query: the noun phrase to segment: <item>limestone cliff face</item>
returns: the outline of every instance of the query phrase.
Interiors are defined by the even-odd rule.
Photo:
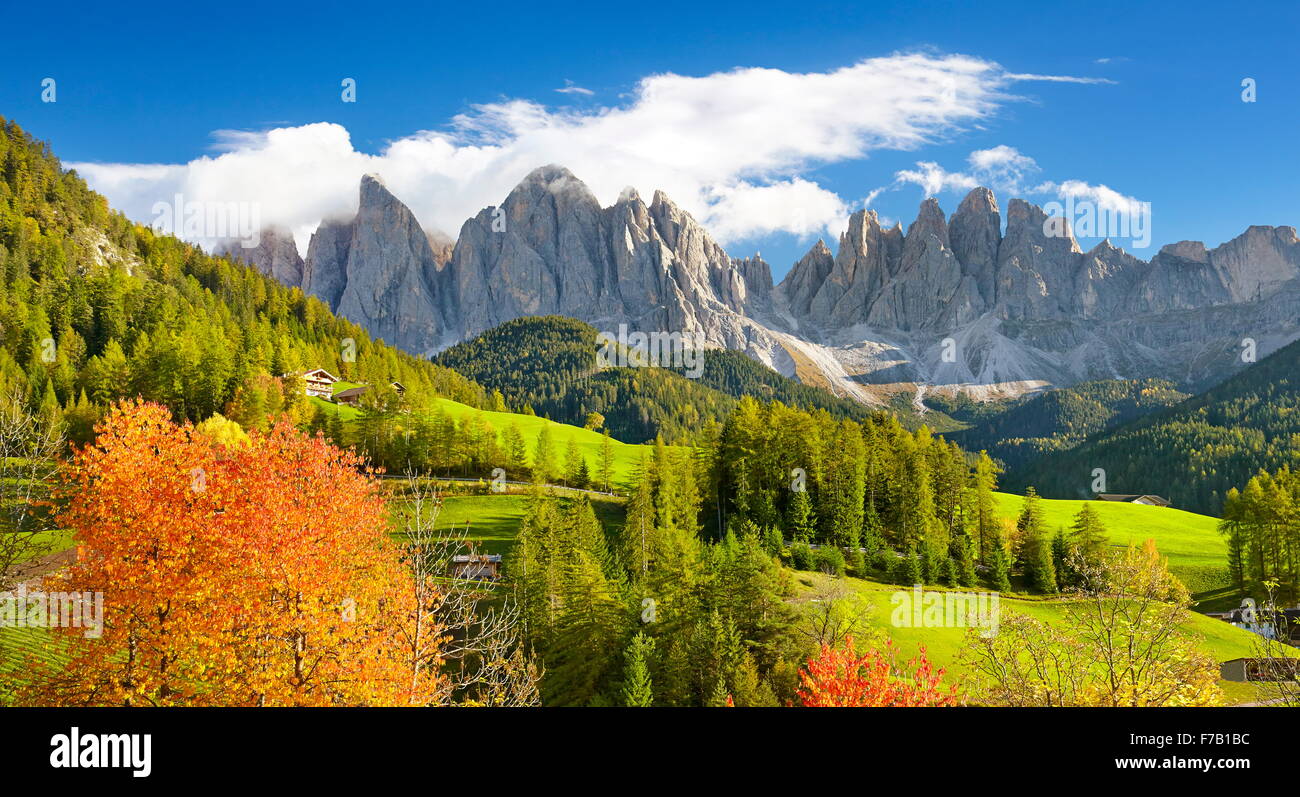
[[[437,279],[436,261],[428,239],[412,213],[386,189],[378,178],[368,175],[362,179],[358,214],[353,221],[345,272],[346,280],[336,308],[339,314],[363,324],[372,335],[411,351],[422,352],[432,349],[441,336],[446,324],[439,311],[434,286]]]
[[[332,308],[336,309],[347,281],[347,266],[354,226],[352,221],[327,220],[322,222],[310,239],[301,286],[305,292],[317,296]]]
[[[455,330],[464,338],[521,315],[561,314],[584,319],[599,326],[623,323],[643,331],[676,331],[701,335],[710,345],[745,347],[747,335],[740,320],[751,306],[768,302],[772,291],[771,268],[759,258],[732,259],[691,216],[658,191],[648,206],[635,191],[626,189],[615,204],[604,209],[583,183],[561,166],[547,166],[530,173],[499,207],[486,209],[464,224],[447,269],[456,301]]]

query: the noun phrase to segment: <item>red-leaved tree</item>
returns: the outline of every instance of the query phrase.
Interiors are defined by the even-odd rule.
[[[818,656],[809,660],[806,669],[799,671],[802,687],[796,693],[803,706],[820,707],[950,706],[957,704],[957,686],[943,687],[942,678],[945,670],[933,668],[922,647],[918,657],[896,672],[894,668],[894,650],[892,641],[886,643],[885,653],[873,649],[858,655],[851,635],[839,649],[824,644]]]

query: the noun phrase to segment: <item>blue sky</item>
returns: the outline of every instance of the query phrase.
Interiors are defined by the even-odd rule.
[[[970,178],[970,153],[1009,148],[1035,165],[1015,182],[1023,188],[1076,182],[1151,203],[1151,248],[1134,252],[1148,258],[1164,243],[1192,237],[1214,246],[1254,224],[1300,224],[1300,163],[1294,144],[1300,116],[1295,4],[1029,4],[926,3],[856,5],[815,2],[791,4],[601,3],[588,6],[503,3],[168,5],[142,10],[24,5],[7,8],[6,20],[24,36],[8,36],[0,112],[51,143],[63,161],[85,164],[183,164],[237,150],[276,151],[256,136],[214,138],[214,130],[260,132],[319,123],[340,125],[356,154],[374,156],[421,131],[456,137],[457,163],[414,177],[409,158],[374,161],[390,186],[429,225],[453,228],[463,209],[497,202],[531,155],[574,151],[520,134],[513,116],[506,131],[483,124],[502,108],[541,110],[543,123],[579,124],[601,148],[619,135],[616,124],[591,133],[607,110],[641,108],[640,81],[665,73],[698,80],[680,86],[692,99],[685,139],[735,134],[706,115],[718,75],[760,67],[753,80],[789,86],[800,125],[787,128],[779,107],[755,118],[757,134],[794,143],[717,169],[707,180],[663,171],[680,139],[655,135],[637,146],[666,151],[632,153],[609,164],[589,152],[567,164],[607,202],[619,168],[647,199],[653,188],[675,186],[674,198],[711,222],[734,256],[761,249],[779,278],[815,238],[833,235],[834,229],[802,229],[781,215],[806,196],[814,219],[834,215],[834,199],[852,211],[869,196],[882,217],[910,222],[926,190],[896,176],[924,162]],[[809,112],[804,83],[783,77],[828,74],[901,53],[941,61],[956,54],[995,66],[974,94],[979,114],[951,113],[914,141],[880,143],[875,120],[857,155],[827,154],[835,145],[802,151],[796,138],[822,114]],[[266,170],[251,155],[213,179],[209,169],[172,169],[163,176],[82,168],[96,186],[135,217],[177,185],[195,191],[273,192],[278,187],[248,183]],[[268,215],[302,232],[355,184],[351,173],[318,182],[274,181],[302,196],[302,211],[282,209],[296,197],[265,197]],[[824,111],[856,131],[855,112],[871,119],[881,111],[841,82]],[[509,138],[510,157],[465,164],[493,136]],[[673,112],[659,107],[623,120],[643,131]],[[357,79],[357,103],[340,102],[340,79]],[[1063,82],[1006,78],[1025,73],[1111,82]],[[966,191],[941,188],[936,195],[950,213]],[[57,79],[57,103],[41,103],[41,79]],[[477,121],[472,136],[449,125],[458,113]],[[1242,102],[1242,79],[1256,80],[1257,102]],[[719,113],[738,115],[737,105],[718,96]],[[304,157],[302,172],[323,172],[321,163]],[[713,143],[692,155],[708,164]],[[1041,203],[1057,196],[1050,190],[1028,197]],[[885,60],[879,69],[894,75],[899,62]],[[330,158],[332,139],[312,157]],[[357,157],[343,172],[373,161]],[[752,193],[774,183],[782,192]],[[843,108],[846,95],[863,107]]]

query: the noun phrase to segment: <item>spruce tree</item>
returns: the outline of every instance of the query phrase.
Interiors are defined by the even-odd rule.
[[[787,512],[787,528],[792,539],[804,542],[811,542],[816,529],[816,520],[813,513],[812,502],[806,490],[794,491]]]
[[[651,707],[654,701],[649,662],[655,647],[654,640],[643,632],[638,632],[633,638],[625,653],[624,678],[622,689],[622,704],[629,707]]]
[[[1062,588],[1073,585],[1075,581],[1072,571],[1071,555],[1073,551],[1072,547],[1066,536],[1064,528],[1059,528],[1052,540],[1052,558],[1058,587]]]
[[[999,592],[1010,592],[1012,588],[1010,581],[1010,560],[1001,533],[995,530],[992,535],[988,549],[988,581],[991,588]]]
[[[552,482],[556,469],[554,444],[551,437],[550,424],[544,424],[539,433],[535,446],[532,467],[532,475],[534,483],[543,484]]]
[[[999,469],[985,451],[980,451],[974,471],[976,540],[979,562],[987,565],[994,541],[999,535],[998,529],[1000,521],[994,492],[997,487],[997,476]]]
[[[1095,563],[1101,559],[1109,542],[1108,534],[1091,502],[1085,502],[1075,518],[1070,534],[1070,542],[1089,563]]]
[[[599,466],[599,473],[603,491],[609,492],[613,471],[613,446],[609,430],[607,428],[603,430]]]

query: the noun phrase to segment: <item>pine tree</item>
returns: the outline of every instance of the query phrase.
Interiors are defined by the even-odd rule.
[[[603,492],[609,492],[613,469],[613,446],[609,430],[605,428],[603,432],[601,444],[601,450],[599,464],[599,474]]]
[[[905,583],[911,585],[923,584],[924,582],[922,559],[920,555],[914,546],[907,555],[905,575],[907,579]]]
[[[1041,593],[1047,594],[1056,593],[1058,588],[1051,544],[1046,528],[1039,498],[1034,488],[1030,487],[1026,492],[1024,507],[1017,524],[1021,549],[1020,557],[1023,575],[1028,586]]]
[[[958,585],[965,587],[976,587],[977,579],[972,541],[963,533],[959,533],[954,543],[957,577]]]
[[[528,468],[528,459],[526,443],[516,423],[511,423],[504,433],[504,445],[508,468],[516,474],[522,474]]]
[[[1053,565],[1058,587],[1065,587],[1076,583],[1073,576],[1072,557],[1073,549],[1066,535],[1064,528],[1058,528],[1057,533],[1053,536],[1051,545]]]
[[[575,440],[570,436],[566,447],[564,469],[564,481],[566,486],[584,486],[578,483],[582,477],[581,471],[585,470],[585,459],[582,455]]]
[[[816,523],[811,500],[806,490],[794,491],[787,512],[787,529],[792,539],[804,542],[810,542],[815,532]]]
[[[546,423],[541,427],[535,446],[532,467],[532,477],[534,482],[540,484],[550,483],[554,480],[556,471],[554,444],[551,437],[550,423]]]
[[[991,588],[1002,593],[1011,592],[1010,573],[1010,561],[1001,532],[994,529],[988,549],[988,581]]]
[[[975,490],[975,514],[976,538],[979,562],[986,565],[994,540],[998,535],[999,514],[994,493],[997,487],[997,476],[999,469],[985,451],[981,451],[976,461],[973,479]]]
[[[633,707],[648,707],[653,705],[654,700],[649,662],[655,648],[654,640],[643,632],[638,632],[633,638],[625,653],[624,678],[622,689],[622,701],[624,706]]]
[[[1107,532],[1091,502],[1085,502],[1076,516],[1071,530],[1070,541],[1089,562],[1097,562],[1105,552],[1109,540]]]

